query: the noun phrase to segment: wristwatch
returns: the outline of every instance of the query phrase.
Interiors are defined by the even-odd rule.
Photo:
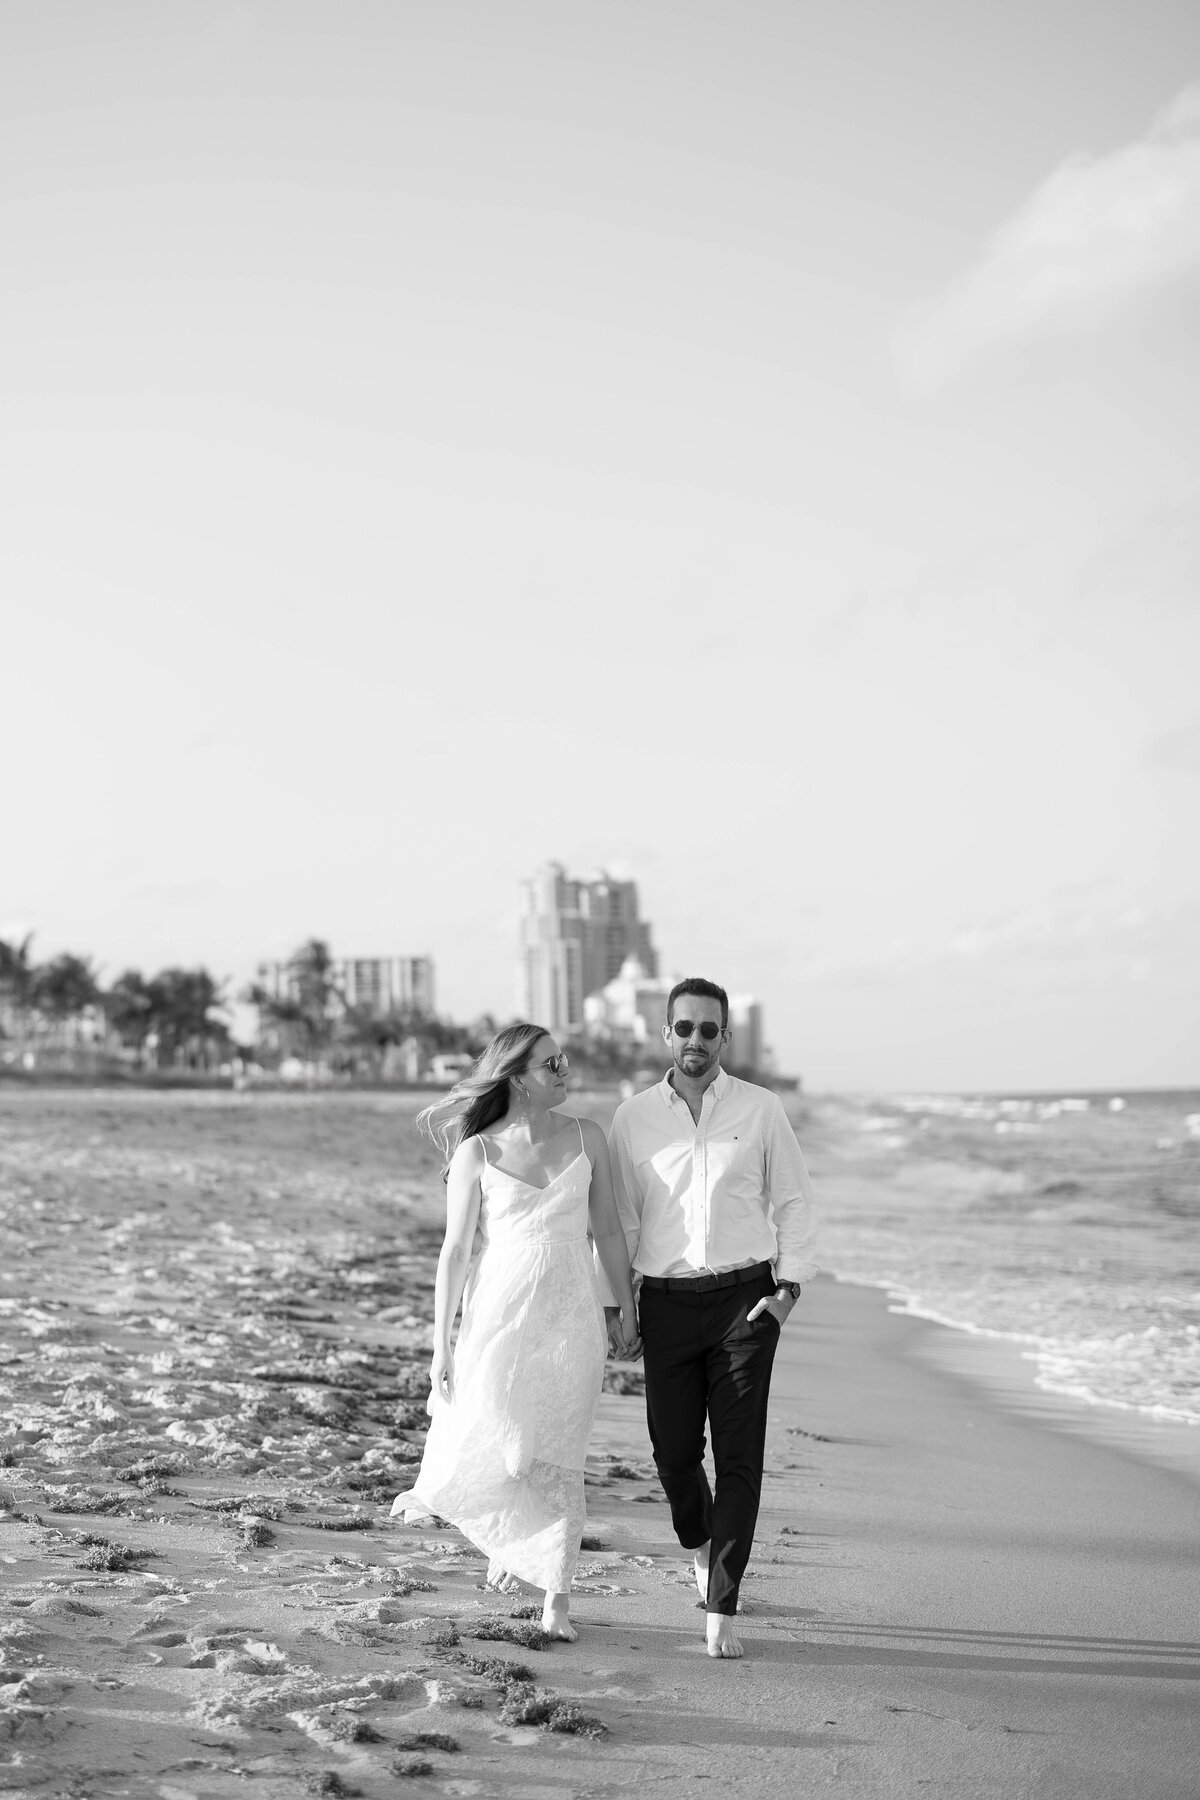
[[[802,1291],[801,1284],[797,1282],[777,1279],[775,1284],[777,1291],[782,1290],[788,1292],[794,1302],[798,1300]]]

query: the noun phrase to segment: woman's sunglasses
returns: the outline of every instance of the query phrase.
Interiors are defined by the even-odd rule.
[[[566,1053],[559,1053],[558,1055],[547,1058],[539,1065],[549,1069],[552,1074],[557,1077],[565,1074],[569,1067],[569,1060]]]
[[[717,1038],[721,1031],[721,1026],[711,1021],[701,1022],[698,1026],[693,1020],[680,1018],[674,1021],[672,1029],[677,1036],[684,1039],[690,1038],[697,1029],[706,1042],[710,1042]]]

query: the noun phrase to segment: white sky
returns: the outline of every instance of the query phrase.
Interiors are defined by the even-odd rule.
[[[1193,0],[916,0],[812,4],[310,4],[11,4],[0,13],[0,679],[7,778],[0,850],[0,929],[34,928],[36,952],[91,951],[107,971],[202,959],[235,982],[313,933],[347,954],[433,952],[445,1009],[512,1011],[517,879],[547,857],[636,876],[665,965],[759,993],[779,1058],[816,1088],[1149,1085],[1200,1081],[1200,11]]]

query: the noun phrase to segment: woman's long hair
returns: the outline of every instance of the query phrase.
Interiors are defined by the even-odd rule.
[[[507,1114],[509,1103],[509,1081],[528,1067],[534,1045],[547,1034],[542,1026],[518,1021],[497,1032],[465,1075],[445,1096],[417,1114],[416,1123],[441,1150],[447,1168],[457,1146]]]

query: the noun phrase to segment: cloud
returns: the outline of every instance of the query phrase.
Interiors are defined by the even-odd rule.
[[[1020,340],[1047,328],[1087,322],[1200,271],[1200,83],[1191,84],[1158,114],[1143,137],[1104,156],[1074,154],[1049,176],[991,237],[979,262],[939,296],[914,311],[899,327],[893,344],[897,373],[910,391],[927,392],[944,384],[968,363],[999,344]]]
[[[159,882],[144,884],[133,890],[133,899],[165,907],[190,907],[209,902],[222,892],[223,883],[211,877],[199,877],[177,882]]]
[[[1154,611],[1160,623],[1165,615],[1176,613],[1193,614],[1200,596],[1200,485],[1180,495],[1162,499],[1125,528],[1109,536],[1080,570],[1079,594],[1092,613],[1100,605],[1131,602],[1144,615]]]
[[[1200,900],[1192,898],[1155,909],[1133,904],[1121,906],[1050,902],[1027,906],[1005,915],[965,922],[949,936],[918,943],[904,937],[854,952],[813,957],[795,967],[797,978],[814,986],[871,987],[906,981],[930,986],[976,978],[1034,990],[1103,988],[1106,984],[1138,981],[1184,967],[1200,967]]]
[[[1155,766],[1186,774],[1200,775],[1200,713],[1190,721],[1156,738],[1147,746],[1147,759]]]

